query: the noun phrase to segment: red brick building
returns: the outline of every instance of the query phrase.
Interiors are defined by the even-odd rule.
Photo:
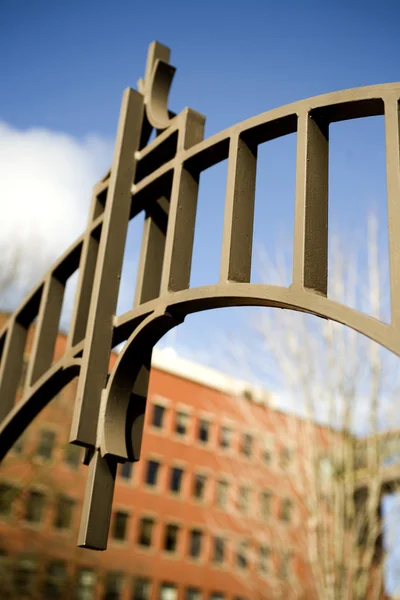
[[[313,598],[305,554],[302,510],[293,490],[290,475],[296,469],[295,460],[299,450],[288,426],[289,417],[270,408],[267,399],[246,386],[215,371],[178,358],[167,351],[155,351],[150,386],[141,459],[139,463],[119,465],[108,549],[101,553],[75,547],[87,467],[80,463],[81,450],[67,443],[75,390],[74,381],[47,407],[21,438],[0,468],[0,556],[1,598],[68,598],[80,600],[254,600],[284,597]],[[61,353],[66,338],[60,334],[56,351]]]

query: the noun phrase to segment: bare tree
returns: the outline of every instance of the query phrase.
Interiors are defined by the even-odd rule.
[[[288,475],[302,520],[301,543],[311,576],[312,587],[306,596],[327,600],[360,600],[365,598],[378,599],[385,597],[384,584],[385,556],[389,549],[383,542],[382,500],[385,494],[395,494],[400,476],[400,468],[396,461],[399,446],[399,420],[394,409],[399,390],[399,360],[375,343],[347,328],[333,322],[291,311],[257,309],[251,322],[252,338],[247,347],[241,339],[229,344],[235,364],[248,369],[248,378],[255,377],[274,387],[276,405],[299,418],[274,419],[276,440],[289,439],[293,442],[295,466]],[[343,250],[338,239],[334,243],[330,268],[329,295],[334,299],[384,320],[388,314],[388,304],[384,297],[386,269],[382,267],[378,254],[377,219],[371,214],[368,223],[368,257],[364,264],[356,252],[350,253]],[[270,282],[272,276],[281,285],[288,285],[290,270],[284,256],[278,256],[274,265],[263,252],[261,262],[263,281]],[[301,580],[293,582],[291,598],[302,597]],[[251,410],[247,411],[246,420],[251,421]],[[255,432],[260,426],[254,421]]]

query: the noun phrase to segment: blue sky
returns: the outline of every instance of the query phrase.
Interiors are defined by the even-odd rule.
[[[177,69],[169,105],[175,112],[187,105],[206,115],[206,136],[260,112],[303,98],[345,88],[400,80],[398,58],[400,51],[398,31],[399,5],[394,0],[379,4],[370,2],[245,2],[174,2],[81,2],[57,3],[44,1],[39,3],[5,1],[0,6],[0,54],[3,58],[1,70],[0,121],[20,131],[38,128],[69,135],[78,142],[94,135],[108,144],[98,164],[98,177],[110,158],[122,91],[126,86],[136,87],[137,79],[143,75],[148,44],[155,38],[172,48],[171,62]],[[387,254],[383,133],[383,118],[374,118],[334,125],[331,130],[330,179],[330,216],[332,225],[345,240],[353,240],[356,231],[361,244],[365,235],[366,214],[371,208],[377,211],[382,229],[381,250],[384,258]],[[272,253],[284,244],[290,258],[293,216],[295,135],[260,147],[256,202],[255,249],[261,245]],[[226,164],[222,163],[202,176],[193,264],[192,286],[217,280],[222,227]],[[216,327],[225,331],[232,327],[240,328],[247,317],[245,311],[228,310],[190,317],[173,336],[173,342],[200,355],[213,339]],[[131,226],[128,247],[129,268],[124,271],[125,295],[120,302],[120,311],[130,306],[134,283],[134,268],[140,224]],[[82,216],[88,206],[82,205]]]

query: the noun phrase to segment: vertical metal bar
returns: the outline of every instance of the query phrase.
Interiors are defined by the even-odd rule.
[[[69,329],[67,343],[68,346],[74,346],[85,338],[86,330],[95,271],[99,245],[98,240],[93,237],[88,231],[84,238],[78,273],[78,279],[74,302],[74,306]]]
[[[92,223],[99,214],[104,211],[105,203],[103,207],[98,197],[104,194],[107,195],[108,181],[104,189],[104,182],[102,181],[95,185],[93,189],[88,222],[83,242],[78,272],[78,278],[71,321],[68,334],[67,343],[67,347],[74,346],[84,339],[86,331],[97,258],[99,243],[91,231]]]
[[[27,329],[13,317],[10,321],[4,344],[0,366],[0,422],[5,418],[13,406],[21,375],[23,362],[23,357],[27,334]]]
[[[399,100],[397,96],[385,100],[385,116],[386,150],[387,186],[388,202],[388,220],[389,242],[390,277],[391,293],[391,322],[396,326],[400,326],[400,121]]]
[[[87,446],[95,446],[97,425],[100,403],[101,392],[105,384],[107,376],[113,329],[113,318],[116,309],[125,244],[131,204],[131,187],[133,182],[136,164],[134,155],[139,146],[143,114],[143,96],[132,89],[124,91],[117,134],[114,157],[110,178],[92,293],[84,350],[71,431],[71,440]]]
[[[328,272],[328,125],[318,123],[313,115],[309,111],[299,115],[297,134],[296,194],[293,269],[293,286],[297,286],[311,289],[325,296],[327,292]]]
[[[46,278],[43,291],[41,298],[39,311],[34,332],[34,337],[30,353],[26,379],[25,389],[29,389],[30,386],[36,382],[39,377],[45,373],[47,369],[51,366],[54,352],[65,289],[65,284],[61,282],[50,274]]]
[[[95,451],[90,460],[83,504],[81,520],[78,538],[78,546],[98,550],[105,550],[107,546],[107,542],[111,516],[112,504],[115,482],[117,462],[111,458],[102,458],[99,451]]]
[[[166,197],[162,197],[152,212],[146,214],[144,223],[139,263],[135,294],[134,307],[159,296],[160,286],[165,245],[167,217],[168,219],[169,203]],[[165,218],[156,219],[153,213],[157,210],[165,214]]]
[[[199,174],[192,173],[182,164],[177,164],[175,168],[171,194],[167,233],[166,238],[161,287],[161,294],[185,289],[189,287],[197,205]],[[204,133],[204,117],[188,109],[182,114],[178,134],[178,147],[177,156],[179,159],[179,152],[201,141]]]
[[[227,183],[220,274],[220,281],[250,282],[252,251],[254,212],[257,156],[257,148],[251,149],[245,141],[236,135],[230,142]]]

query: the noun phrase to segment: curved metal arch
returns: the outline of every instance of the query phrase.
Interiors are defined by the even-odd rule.
[[[3,420],[0,425],[0,459],[1,461],[27,427],[39,414],[62,390],[67,385],[74,379],[79,376],[80,366],[80,359],[72,359],[66,362],[63,358],[50,368],[36,383],[31,389],[12,409]]]
[[[226,306],[250,305],[273,306],[302,311],[345,324],[400,355],[400,144],[399,111],[400,83],[346,90],[295,102],[248,119],[204,140],[205,117],[188,108],[176,115],[168,110],[168,94],[175,70],[169,63],[170,50],[156,42],[150,45],[144,79],[139,81],[139,93],[129,89],[124,92],[112,166],[94,188],[86,231],[55,264],[10,319],[0,334],[0,459],[28,423],[67,381],[80,374],[70,440],[88,449],[89,473],[79,540],[80,545],[100,549],[106,546],[117,460],[138,460],[151,349],[159,338],[193,312]],[[328,194],[329,125],[333,122],[383,114],[385,119],[392,323],[386,324],[327,298]],[[295,220],[292,284],[288,288],[250,283],[257,151],[260,144],[291,133],[297,133]],[[199,181],[203,171],[228,158],[225,210],[219,284],[190,289],[190,274]],[[145,216],[140,261],[133,309],[121,316],[115,316],[128,221],[143,212]],[[79,275],[73,316],[63,357],[53,366],[53,357],[66,281],[78,269]],[[14,405],[28,329],[36,321],[25,392],[20,402]],[[110,374],[109,369],[110,349],[123,341],[127,342]],[[104,492],[101,499],[95,496],[99,485]],[[156,138],[148,144],[152,129],[156,129]]]

